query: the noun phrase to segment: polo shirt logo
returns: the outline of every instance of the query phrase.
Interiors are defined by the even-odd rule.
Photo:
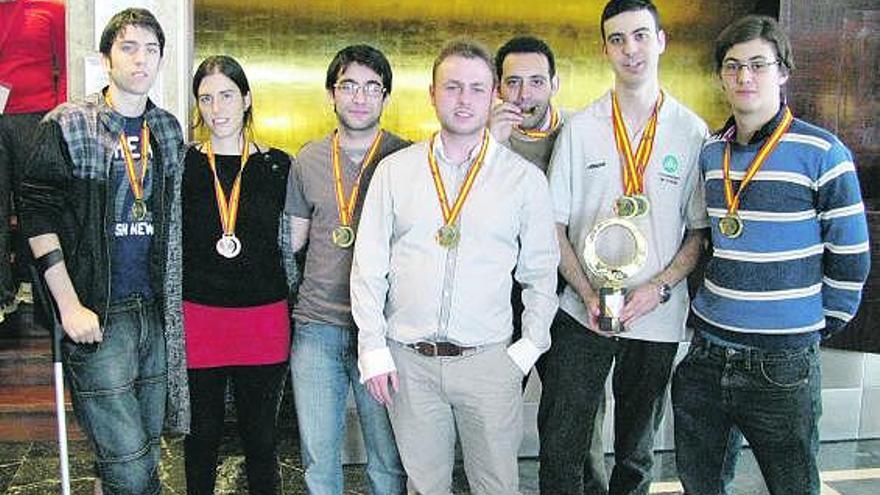
[[[605,166],[607,162],[601,161],[603,162],[599,162],[588,164],[586,168],[589,169],[597,169]]]
[[[680,160],[674,154],[668,154],[661,160],[661,169],[658,175],[661,182],[667,183],[676,186],[680,185],[681,179],[680,175],[681,164]]]
[[[666,174],[677,176],[679,171],[680,165],[678,160],[675,156],[670,154],[665,157],[662,162],[662,166],[663,170]]]

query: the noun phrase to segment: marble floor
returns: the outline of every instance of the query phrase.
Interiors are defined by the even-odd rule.
[[[880,440],[828,443],[822,445],[820,462],[824,482],[822,495],[875,495],[880,493]],[[0,493],[19,495],[59,494],[57,453],[53,442],[0,444]],[[247,493],[243,472],[243,459],[235,437],[230,435],[222,452],[216,494],[234,494]],[[163,458],[161,474],[165,494],[185,494],[182,455],[182,440],[166,438],[163,442]],[[295,441],[292,435],[280,445],[281,470],[285,494],[305,494],[302,469]],[[91,469],[92,457],[83,441],[71,443],[71,467],[72,493],[78,495],[90,494],[94,478]],[[741,458],[733,491],[737,495],[758,495],[767,493],[751,452],[746,450]],[[658,452],[655,470],[655,480],[650,493],[682,493],[676,479],[673,454]],[[521,459],[520,464],[521,491],[523,495],[536,495],[538,462],[533,459]],[[346,466],[346,495],[367,494],[362,466]],[[467,483],[460,465],[455,471],[454,494],[468,494]],[[610,456],[606,458],[609,466],[614,462]]]

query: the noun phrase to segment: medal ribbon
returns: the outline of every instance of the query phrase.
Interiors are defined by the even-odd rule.
[[[559,114],[557,109],[551,107],[550,123],[547,130],[529,130],[518,127],[516,129],[525,136],[534,139],[542,139],[547,137],[554,132],[559,124],[560,119]]]
[[[217,173],[215,156],[213,152],[210,139],[205,143],[204,148],[207,155],[209,165],[214,177],[214,184],[215,196],[222,227],[224,235],[229,236],[234,235],[238,212],[241,190],[242,175],[249,158],[249,148],[250,142],[245,135],[242,150],[239,170],[234,181],[228,202]]]
[[[612,115],[614,135],[619,154],[624,159],[624,171],[623,178],[625,195],[644,194],[644,173],[651,157],[656,130],[659,110],[662,105],[664,98],[662,90],[642,134],[635,156],[633,156],[632,148],[626,126],[619,105],[616,92],[612,92]]]
[[[332,163],[335,185],[335,189],[339,220],[341,225],[346,226],[350,226],[353,218],[360,190],[360,182],[364,172],[370,165],[379,149],[384,133],[380,130],[374,139],[360,165],[360,169],[351,191],[347,203],[345,198],[340,159],[339,135],[338,131],[333,134],[331,145],[331,153]]]
[[[762,146],[749,165],[745,174],[736,192],[733,191],[733,185],[730,175],[730,142],[728,139],[724,152],[722,166],[725,198],[729,215],[735,215],[738,209],[741,195],[743,191],[751,181],[763,165],[766,159],[773,151],[789,128],[793,119],[792,113],[787,106],[781,120],[769,138]]]
[[[453,206],[449,206],[446,192],[434,154],[434,142],[437,136],[436,132],[432,137],[429,146],[428,160],[431,172],[446,227],[453,225],[456,221],[478,173],[483,164],[489,143],[488,132],[484,131],[481,147],[475,159],[470,165],[464,181],[460,187],[457,197]]]
[[[132,193],[136,201],[143,201],[144,191],[144,182],[148,167],[148,155],[150,131],[145,118],[144,118],[141,131],[141,148],[140,152],[141,166],[140,174],[137,173],[133,156],[125,132],[121,131],[118,138],[126,166],[127,175]],[[109,107],[113,108],[112,102],[109,94],[104,94],[105,101]]]

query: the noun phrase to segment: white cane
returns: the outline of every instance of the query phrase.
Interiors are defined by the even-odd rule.
[[[54,304],[45,287],[44,279],[34,266],[31,267],[34,282],[33,285],[36,295],[51,326],[53,366],[58,440],[62,495],[70,495],[69,459],[68,454],[66,410],[64,392],[64,378],[61,354],[61,341],[65,332],[55,311]]]

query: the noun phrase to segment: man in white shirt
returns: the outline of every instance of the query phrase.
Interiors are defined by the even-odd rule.
[[[653,438],[663,411],[663,402],[679,340],[685,339],[685,320],[688,308],[686,283],[681,283],[697,262],[708,222],[697,160],[707,129],[705,123],[660,87],[657,68],[667,41],[655,6],[648,0],[612,0],[605,6],[601,22],[604,52],[615,75],[613,89],[584,110],[571,117],[557,139],[549,174],[562,257],[560,271],[567,283],[552,331],[553,346],[542,359],[541,379],[544,385],[540,406],[539,434],[541,445],[540,485],[542,493],[564,494],[605,493],[582,467],[592,438],[593,419],[604,393],[607,377],[613,364],[615,466],[610,477],[608,494],[647,494],[651,480]],[[628,294],[619,318],[625,330],[617,335],[601,331],[598,322],[602,277],[586,268],[587,237],[600,222],[610,219],[626,222],[644,237],[645,261],[624,282]],[[627,259],[633,243],[609,229],[607,236],[599,236],[596,250],[616,265],[613,254]]]
[[[549,346],[549,326],[558,303],[554,292],[559,257],[547,184],[540,170],[494,140],[486,129],[496,83],[490,55],[482,46],[466,40],[449,43],[435,60],[430,94],[442,129],[430,139],[389,156],[379,164],[365,200],[353,262],[351,285],[353,315],[359,329],[359,368],[371,394],[387,407],[411,489],[423,495],[450,494],[456,429],[460,432],[462,449],[472,494],[509,494],[518,492],[517,454],[522,436],[521,378]],[[523,287],[524,311],[522,337],[512,344],[511,276],[515,266],[515,278]]]

